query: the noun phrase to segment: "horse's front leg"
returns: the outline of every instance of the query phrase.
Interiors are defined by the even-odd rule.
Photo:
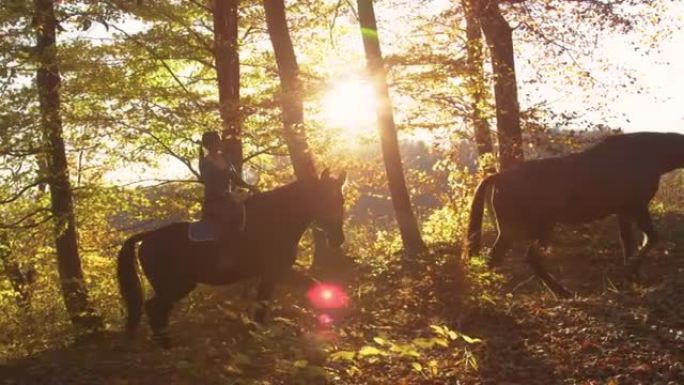
[[[546,243],[534,240],[528,248],[526,258],[528,263],[534,272],[547,286],[556,296],[563,298],[569,298],[573,294],[569,291],[553,278],[546,270],[542,262],[539,247],[546,248]]]
[[[268,309],[268,303],[271,299],[274,291],[276,281],[275,277],[270,275],[266,275],[261,277],[258,288],[257,299],[257,305],[255,313],[254,320],[259,323],[263,323]]]

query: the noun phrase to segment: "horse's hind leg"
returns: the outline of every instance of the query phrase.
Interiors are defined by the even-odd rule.
[[[510,249],[513,243],[510,238],[506,237],[503,232],[500,232],[492,248],[488,264],[490,268],[494,267],[500,264],[501,260],[504,258],[506,254]]]
[[[573,295],[553,278],[546,270],[540,257],[539,249],[541,242],[535,239],[528,248],[526,258],[528,263],[534,272],[547,286],[557,297],[567,298]]]
[[[496,225],[498,233],[497,237],[492,247],[488,264],[490,268],[494,267],[500,264],[502,260],[510,249],[513,244],[513,239],[511,236],[513,233],[512,226],[500,218],[500,214],[501,210],[497,210],[492,198],[492,212],[496,220]],[[496,202],[500,205],[502,203]]]
[[[637,274],[642,263],[646,255],[655,245],[658,239],[647,205],[644,205],[635,212],[635,218],[637,226],[644,234],[645,238],[641,247],[634,257],[634,258],[630,267],[630,274]]]
[[[155,295],[155,296],[147,300],[144,305],[148,320],[153,333],[153,339],[157,340],[163,345],[168,345],[168,337],[166,333],[166,327],[168,323],[169,314],[173,304],[162,297]]]
[[[170,341],[167,330],[171,311],[175,303],[186,295],[195,288],[195,283],[187,283],[182,285],[177,286],[170,290],[161,291],[157,292],[155,296],[149,300],[145,302],[145,308],[153,334],[153,338],[159,342],[163,347],[170,347]]]

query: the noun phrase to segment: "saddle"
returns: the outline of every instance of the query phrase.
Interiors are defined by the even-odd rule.
[[[188,240],[195,242],[207,242],[216,240],[221,230],[217,224],[209,220],[204,219],[190,223],[188,227]],[[241,203],[239,213],[235,219],[238,223],[240,232],[244,231],[246,224],[246,214],[245,205]]]

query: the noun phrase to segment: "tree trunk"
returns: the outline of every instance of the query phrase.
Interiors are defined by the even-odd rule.
[[[318,177],[312,155],[306,140],[303,116],[303,92],[296,57],[287,24],[284,0],[264,0],[264,5],[268,32],[272,43],[277,64],[281,87],[281,93],[280,98],[282,107],[283,135],[288,148],[295,175],[298,180],[309,181]],[[314,241],[314,266],[319,267],[330,266],[333,261],[341,257],[339,250],[334,250],[328,247],[325,235],[321,230],[313,229]]]
[[[523,145],[520,122],[520,116],[514,60],[514,54],[511,28],[500,12],[497,0],[478,0],[478,14],[485,37],[491,53],[495,86],[494,84],[495,95],[500,168],[505,169],[524,160]]]
[[[467,45],[467,69],[466,88],[470,98],[470,108],[468,120],[473,129],[475,142],[479,156],[492,153],[493,147],[489,125],[485,114],[487,95],[485,83],[484,68],[482,35],[480,22],[476,16],[473,2],[477,0],[463,0],[462,2],[465,13]]]
[[[101,322],[90,306],[84,282],[78,250],[76,229],[71,186],[69,180],[60,113],[60,76],[56,53],[56,29],[57,23],[54,10],[54,0],[35,0],[37,29],[37,53],[39,64],[37,72],[37,83],[42,130],[47,157],[48,184],[51,196],[51,211],[54,218],[54,231],[58,270],[64,302],[73,324],[79,329],[92,330],[98,328]]]
[[[386,73],[381,52],[372,0],[358,0],[358,8],[362,38],[367,62],[367,68],[374,82],[374,87],[377,99],[377,118],[383,156],[390,193],[405,251],[407,255],[414,255],[426,249],[418,228],[417,222],[413,212],[405,180],[392,108],[386,77]]]
[[[317,177],[312,155],[306,140],[303,118],[303,91],[299,76],[298,66],[286,19],[284,0],[264,0],[264,5],[268,32],[272,43],[277,64],[281,87],[281,92],[280,96],[282,108],[283,136],[288,147],[295,174],[298,180],[310,180]]]
[[[0,230],[0,262],[13,290],[17,293],[16,301],[19,308],[27,312],[30,308],[31,298],[31,285],[33,284],[35,276],[35,270],[32,268],[25,270],[21,268],[21,266],[13,257],[8,234],[6,230]]]
[[[238,14],[239,0],[213,0],[214,49],[214,54],[218,81],[219,101],[219,109],[223,127],[222,131],[224,150],[240,175],[242,174],[242,156],[240,101],[240,69],[238,45]]]

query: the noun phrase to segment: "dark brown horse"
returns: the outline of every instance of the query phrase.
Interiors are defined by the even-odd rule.
[[[239,244],[229,246],[237,261],[233,268],[223,271],[218,268],[218,255],[213,241],[197,242],[188,240],[188,222],[174,223],[152,231],[132,236],[125,241],[118,258],[118,275],[120,290],[127,309],[126,331],[133,336],[142,316],[143,299],[140,281],[135,268],[135,244],[141,242],[139,256],[144,273],[154,289],[154,296],[145,302],[144,307],[155,337],[167,342],[165,333],[173,305],[193,290],[198,283],[214,285],[226,285],[251,277],[259,277],[258,300],[264,301],[270,298],[276,282],[295,262],[298,243],[305,230],[315,221],[326,233],[330,246],[338,247],[344,242],[343,223],[343,203],[342,186],[346,178],[344,174],[337,178],[331,177],[326,169],[319,179],[309,182],[295,182],[268,192],[255,195],[245,202],[246,225]],[[257,321],[263,321],[265,307],[260,307],[256,314]]]
[[[539,247],[548,244],[554,225],[558,223],[577,224],[589,222],[614,214],[618,217],[625,261],[633,257],[630,270],[635,274],[645,254],[653,247],[657,237],[648,208],[649,202],[657,191],[661,175],[684,165],[684,135],[673,133],[634,133],[608,137],[585,151],[560,157],[529,161],[484,179],[477,188],[472,205],[468,233],[468,255],[477,254],[480,248],[483,207],[487,189],[492,187],[492,204],[499,233],[491,252],[490,265],[497,265],[516,240],[533,240],[527,251],[527,261],[536,274],[558,295],[567,297],[570,293],[549,275],[542,265],[539,254]],[[633,222],[646,237],[640,250],[636,250],[632,229]]]

